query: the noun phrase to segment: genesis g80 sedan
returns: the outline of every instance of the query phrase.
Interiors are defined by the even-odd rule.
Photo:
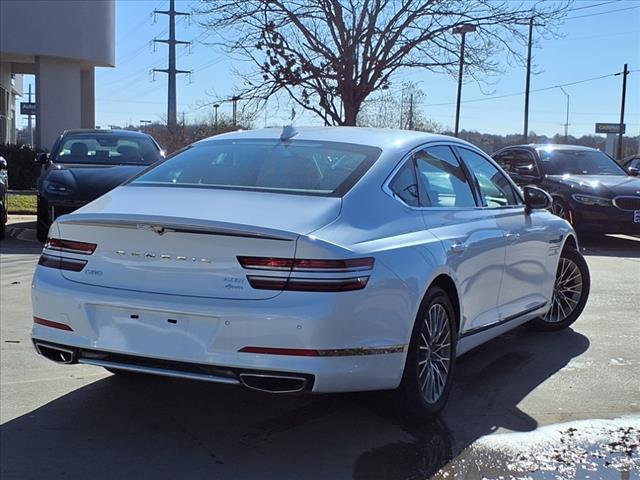
[[[527,321],[537,329],[560,330],[572,324],[583,310],[589,293],[589,273],[570,223],[547,211],[551,201],[547,193],[534,187],[519,188],[492,159],[472,145],[454,138],[416,132],[342,127],[338,128],[284,128],[228,133],[194,143],[75,212],[55,219],[33,279],[33,341],[38,352],[53,361],[101,366],[115,373],[145,373],[233,384],[270,392],[327,392],[394,390],[405,413],[428,419],[443,407],[451,386],[456,357]]]

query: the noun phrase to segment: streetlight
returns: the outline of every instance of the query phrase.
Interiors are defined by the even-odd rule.
[[[465,38],[467,32],[476,32],[476,26],[471,24],[462,24],[453,28],[453,34],[461,34],[461,41],[460,60],[458,80],[457,101],[456,107],[455,128],[454,136],[458,137],[459,127],[460,106],[461,100],[462,82],[464,63]]]
[[[214,111],[214,128],[217,133],[218,125],[218,109],[220,106],[220,104],[215,104],[213,105]]]
[[[568,141],[568,137],[569,115],[569,101],[570,97],[568,93],[563,89],[565,88],[560,87],[560,88],[562,92],[566,97],[566,119],[564,127],[564,131],[565,143],[569,142]]]

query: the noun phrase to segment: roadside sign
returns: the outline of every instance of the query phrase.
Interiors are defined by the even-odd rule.
[[[20,111],[21,115],[36,115],[36,103],[34,102],[21,102],[20,105]]]
[[[619,123],[595,123],[595,133],[615,134],[619,134],[620,127]],[[623,124],[622,133],[624,135],[626,128],[626,124]]]

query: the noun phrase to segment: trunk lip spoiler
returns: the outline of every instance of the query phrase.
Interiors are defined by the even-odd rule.
[[[184,233],[225,236],[244,237],[280,241],[294,241],[299,237],[299,233],[287,232],[260,227],[249,226],[250,230],[243,226],[222,222],[214,222],[205,220],[174,218],[176,217],[155,217],[132,215],[119,215],[115,216],[84,214],[75,213],[70,215],[64,215],[55,220],[60,224],[80,225],[145,230],[152,231],[159,235],[170,233]]]

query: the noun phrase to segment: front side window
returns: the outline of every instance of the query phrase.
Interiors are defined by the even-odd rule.
[[[155,186],[234,189],[326,196],[342,196],[364,175],[380,154],[380,150],[369,146],[317,141],[293,141],[284,143],[279,140],[219,140],[190,147],[178,153],[149,171],[134,179],[130,184],[138,186]]]
[[[464,148],[458,148],[460,155],[475,177],[479,189],[485,206],[492,207],[501,207],[520,204],[518,198],[507,177],[500,172],[491,162],[479,154],[468,149]]]
[[[161,152],[150,138],[145,136],[119,135],[112,133],[84,133],[70,134],[63,137],[57,151],[53,154],[57,163],[82,164],[98,164],[117,165],[121,164],[144,165],[149,165],[161,159]]]
[[[433,146],[420,151],[414,156],[419,177],[427,196],[428,206],[454,208],[476,207],[472,191],[464,172],[453,152],[448,146]]]
[[[540,176],[538,168],[532,153],[525,150],[521,150],[511,149],[496,155],[493,158],[503,169],[510,173],[521,175],[528,175],[538,177]]]

